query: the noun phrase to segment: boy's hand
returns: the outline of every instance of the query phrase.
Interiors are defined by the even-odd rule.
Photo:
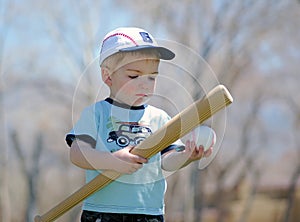
[[[117,151],[112,154],[115,158],[116,156],[115,168],[114,170],[120,173],[127,174],[131,174],[135,172],[143,166],[143,164],[148,162],[148,160],[147,159],[131,153],[129,152],[131,151],[133,147],[131,146],[129,146]]]
[[[189,153],[189,160],[192,161],[198,160],[204,157],[207,157],[211,155],[213,150],[213,147],[211,147],[206,151],[204,153],[204,148],[201,144],[198,148],[197,146],[195,142],[196,141],[191,140],[187,140],[185,146],[185,151],[188,155]]]

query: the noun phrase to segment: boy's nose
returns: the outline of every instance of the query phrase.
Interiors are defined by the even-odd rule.
[[[149,88],[148,84],[146,82],[142,82],[139,84],[140,88],[145,89]]]
[[[146,89],[150,88],[153,84],[151,80],[144,78],[140,80],[142,81],[139,82],[139,86],[142,88]]]

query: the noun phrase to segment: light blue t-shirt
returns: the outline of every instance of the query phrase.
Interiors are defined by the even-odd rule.
[[[81,139],[88,142],[98,150],[110,152],[114,152],[130,145],[134,146],[141,142],[148,136],[164,125],[170,118],[168,114],[162,110],[149,105],[134,107],[125,107],[121,104],[115,102],[110,99],[106,99],[86,108],[82,113],[80,118],[67,136],[67,141],[69,146],[75,138]],[[147,164],[144,164],[143,167],[133,174],[122,176],[110,184],[89,197],[84,201],[83,210],[100,212],[121,213],[159,215],[164,214],[164,196],[166,189],[166,182],[161,170],[161,154],[159,153],[149,159]],[[86,182],[88,182],[98,175],[102,171],[90,170],[86,170]],[[183,145],[180,140],[171,145],[167,150]]]

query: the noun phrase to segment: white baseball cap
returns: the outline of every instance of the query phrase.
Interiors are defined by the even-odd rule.
[[[118,52],[125,52],[141,50],[150,49],[154,49],[158,51],[160,59],[169,60],[174,59],[175,55],[172,51],[164,47],[158,45],[156,41],[150,33],[140,28],[132,27],[122,27],[114,30],[108,33],[103,39],[100,54],[100,59],[99,64],[100,62],[100,66],[104,60],[110,56]]]

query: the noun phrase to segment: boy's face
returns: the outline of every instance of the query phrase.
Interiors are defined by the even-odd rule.
[[[116,101],[132,106],[137,106],[145,104],[150,97],[153,93],[155,88],[156,78],[158,74],[159,59],[142,59],[140,60],[134,61],[124,65],[116,71],[110,75],[109,79],[106,83],[110,88],[111,95],[109,96]]]

